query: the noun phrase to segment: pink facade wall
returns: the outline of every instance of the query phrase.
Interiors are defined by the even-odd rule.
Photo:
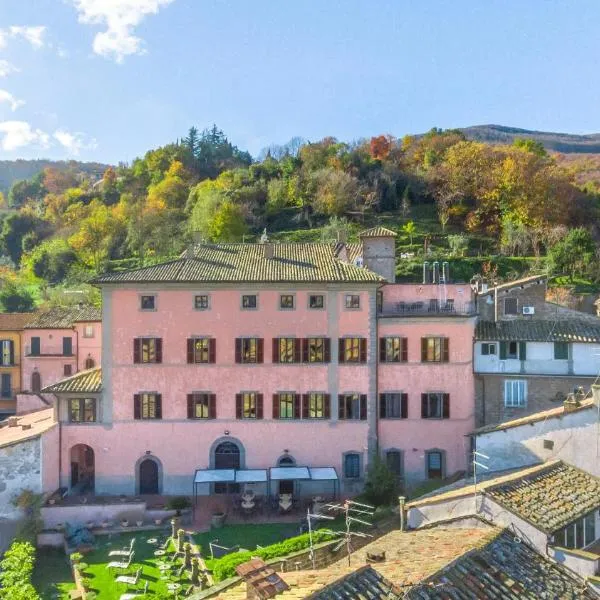
[[[59,488],[59,475],[60,447],[59,443],[60,439],[59,426],[55,426],[41,435],[42,476],[42,492],[51,492]]]
[[[91,358],[94,362],[94,366],[97,367],[101,365],[102,329],[102,322],[91,322],[89,323],[76,323],[75,328],[77,343],[77,370],[80,371],[86,369],[86,359]],[[90,328],[87,333],[92,333],[92,337],[86,337],[86,329]]]

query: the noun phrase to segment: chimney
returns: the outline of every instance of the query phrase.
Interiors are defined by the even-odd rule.
[[[347,242],[347,234],[346,230],[338,230],[337,235],[337,240],[339,243],[346,244]]]
[[[272,242],[268,242],[268,241],[263,243],[264,251],[264,258],[267,259],[273,259],[274,255],[274,243]]]
[[[573,393],[568,394],[566,399],[564,402],[564,412],[567,413],[572,412],[577,410],[581,405],[582,400],[585,399],[586,394],[582,387],[577,387]]]
[[[265,562],[259,558],[255,558],[236,567],[236,573],[246,582],[247,590],[247,600],[268,600],[290,589],[286,583],[271,567],[267,566]]]
[[[23,431],[28,430],[30,430],[32,426],[31,424],[23,424],[21,427]]]
[[[433,279],[432,283],[437,284],[441,283],[440,282],[440,267],[439,262],[435,261],[433,264]]]
[[[8,423],[8,427],[17,427],[18,425],[18,417],[16,416],[11,416],[7,418]]]
[[[186,249],[185,256],[186,259],[193,259],[194,257],[194,246],[193,244],[189,244]]]
[[[424,261],[423,264],[423,284],[425,285],[430,283],[430,275],[431,275],[429,263],[428,261]]]

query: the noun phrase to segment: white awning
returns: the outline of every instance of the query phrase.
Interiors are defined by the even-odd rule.
[[[311,480],[338,480],[337,472],[336,472],[335,468],[331,467],[313,468],[309,468]]]
[[[239,483],[259,483],[267,481],[267,469],[248,469],[246,470],[237,470],[235,473],[235,481]]]
[[[270,480],[306,480],[310,479],[310,474],[307,467],[274,467],[270,469]]]
[[[215,469],[213,470],[197,470],[194,479],[194,483],[199,484],[229,482],[235,482],[235,469]]]

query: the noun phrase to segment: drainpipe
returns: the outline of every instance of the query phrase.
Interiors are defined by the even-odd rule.
[[[497,285],[494,289],[494,322],[498,321],[498,291]]]
[[[400,523],[400,531],[404,533],[406,527],[405,522],[405,507],[406,497],[404,496],[399,496],[398,500],[399,500]]]
[[[75,372],[76,374],[79,370],[79,333],[76,327],[74,325],[73,329],[75,333],[76,343],[76,354],[75,352],[76,366]]]

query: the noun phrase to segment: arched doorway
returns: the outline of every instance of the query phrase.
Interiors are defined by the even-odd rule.
[[[279,480],[279,494],[294,494],[294,480]],[[280,457],[277,464],[278,467],[288,467],[295,466],[296,462],[294,458],[288,455],[283,455],[285,456]]]
[[[159,471],[157,462],[150,458],[146,458],[139,464],[139,494],[159,494]]]
[[[240,448],[236,443],[229,441],[222,441],[214,449],[214,469],[241,469],[241,455]],[[215,494],[234,493],[239,493],[239,484],[231,483],[215,483],[214,490]]]
[[[95,459],[94,450],[89,446],[85,444],[77,444],[71,448],[70,455],[71,473],[70,482],[71,491],[80,494],[88,493],[93,495],[95,484]]]
[[[36,370],[32,372],[31,377],[31,391],[37,393],[41,391],[41,378],[40,373]]]

